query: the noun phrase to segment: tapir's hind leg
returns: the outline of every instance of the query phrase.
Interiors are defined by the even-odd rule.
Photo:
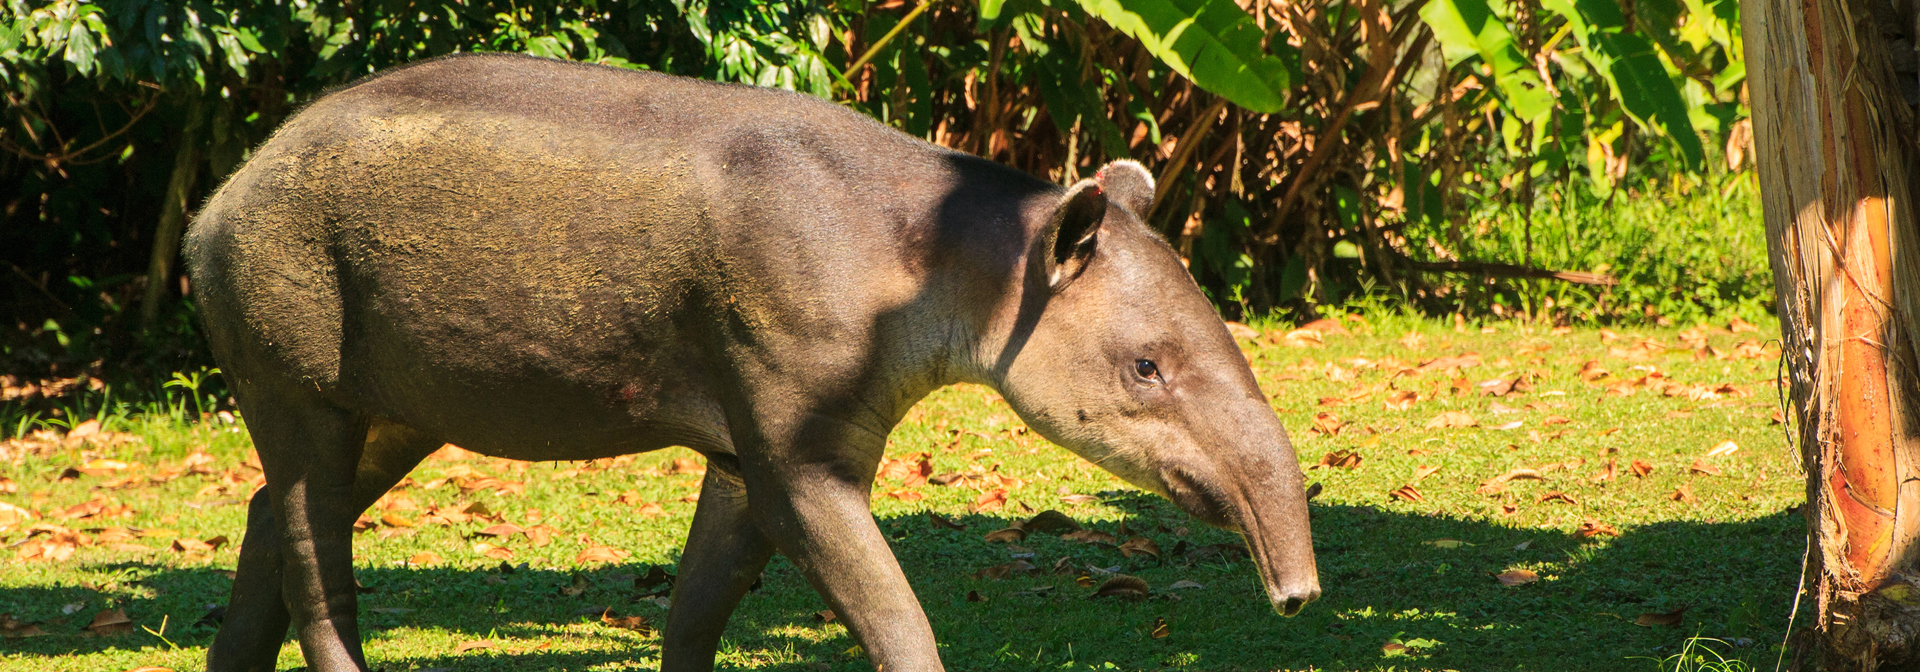
[[[227,609],[226,618],[208,655],[209,672],[273,670],[292,615],[287,597],[292,594],[296,601],[308,599],[304,591],[287,592],[288,578],[299,572],[289,564],[279,518],[274,515],[275,500],[269,487],[255,493],[249,510],[248,531],[241,549],[237,576]],[[405,426],[375,421],[358,453],[347,516],[356,517],[443,442]],[[355,654],[358,650],[357,632],[346,632]],[[258,423],[250,422],[257,437],[262,435]]]
[[[691,530],[681,560],[663,639],[661,672],[705,672],[713,669],[715,652],[729,617],[769,560],[774,548],[749,517],[748,502],[737,459],[727,455],[710,456]]]

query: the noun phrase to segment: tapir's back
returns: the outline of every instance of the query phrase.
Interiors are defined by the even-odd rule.
[[[874,312],[916,290],[907,229],[930,226],[964,159],[821,100],[795,94],[525,57],[470,56],[428,62],[381,75],[321,98],[286,124],[207,204],[189,232],[188,257],[217,354],[238,366],[283,371],[389,418],[439,414],[448,434],[505,416],[600,407],[614,417],[665,418],[676,426],[718,425],[709,363],[729,324],[755,330],[758,339],[797,334],[856,345]],[[416,408],[430,399],[461,400],[459,413]]]

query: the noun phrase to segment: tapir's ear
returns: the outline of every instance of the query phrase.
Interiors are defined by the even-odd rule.
[[[1142,165],[1134,161],[1122,159],[1108,164],[1096,172],[1096,180],[1110,199],[1131,211],[1135,216],[1143,220],[1148,217],[1152,208],[1156,185],[1154,178]]]
[[[1050,286],[1060,288],[1080,274],[1093,256],[1100,226],[1106,214],[1108,200],[1101,186],[1095,180],[1082,180],[1066,191],[1050,220],[1046,241],[1046,258],[1045,276]]]

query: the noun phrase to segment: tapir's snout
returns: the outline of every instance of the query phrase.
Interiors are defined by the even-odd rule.
[[[1284,463],[1277,459],[1230,460],[1223,465],[1188,464],[1163,470],[1161,474],[1167,496],[1189,514],[1216,526],[1239,531],[1244,535],[1272,605],[1281,615],[1292,616],[1321,595],[1313,549],[1302,477],[1288,450],[1270,454],[1288,459]]]
[[[1277,612],[1284,616],[1290,617],[1296,615],[1309,603],[1318,599],[1322,593],[1316,577],[1308,577],[1307,581],[1281,586],[1269,588],[1269,597]]]

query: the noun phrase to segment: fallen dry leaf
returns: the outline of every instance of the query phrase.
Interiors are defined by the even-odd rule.
[[[1541,472],[1530,468],[1516,468],[1507,472],[1483,481],[1476,490],[1477,494],[1488,495],[1497,494],[1504,491],[1505,483],[1515,480],[1545,480]]]
[[[1671,500],[1689,504],[1696,503],[1697,499],[1693,492],[1689,483],[1682,483],[1675,491],[1667,497]]]
[[[229,542],[225,536],[217,536],[204,541],[190,538],[179,538],[172,543],[171,548],[175,553],[210,553]]]
[[[524,535],[526,531],[522,528],[516,525],[509,523],[500,523],[488,527],[475,533],[480,536],[500,538],[509,537],[518,534]]]
[[[1618,529],[1611,525],[1592,520],[1584,521],[1576,531],[1576,535],[1582,538],[1590,538],[1598,536],[1604,536],[1619,537]]]
[[[653,630],[645,616],[631,616],[621,617],[615,616],[613,610],[609,609],[601,613],[601,622],[605,625],[616,628],[634,631],[643,635],[651,634]]]
[[[1010,543],[1024,541],[1027,534],[1025,530],[1018,528],[1007,528],[991,532],[984,536],[984,540],[988,543]]]
[[[1161,550],[1153,540],[1145,537],[1135,536],[1118,546],[1118,550],[1122,553],[1123,557],[1131,557],[1136,554],[1147,554],[1158,560],[1161,556]]]
[[[1390,498],[1408,501],[1422,501],[1424,497],[1412,484],[1408,484],[1389,492],[1388,494]]]
[[[936,527],[954,530],[966,530],[965,526],[948,519],[930,510],[925,513],[930,522]]]
[[[1075,520],[1069,516],[1056,510],[1048,509],[1029,518],[1018,525],[1021,529],[1031,532],[1059,533],[1063,531],[1079,530],[1083,527]]]
[[[1592,482],[1598,482],[1612,480],[1616,478],[1617,474],[1616,460],[1609,459],[1604,468],[1588,479]]]
[[[1007,503],[1007,491],[1003,489],[997,489],[981,494],[970,507],[970,511],[976,513],[999,510]]]
[[[1442,466],[1432,465],[1420,465],[1415,468],[1413,477],[1413,481],[1417,482],[1439,471]]]
[[[918,501],[925,498],[925,494],[916,491],[901,489],[886,493],[884,496],[901,501]]]
[[[1478,422],[1465,412],[1457,411],[1447,411],[1439,414],[1432,419],[1425,425],[1426,429],[1464,428],[1476,426]]]
[[[1539,577],[1535,572],[1525,569],[1513,569],[1493,576],[1502,584],[1509,587],[1522,585],[1538,581]]]
[[[1684,613],[1690,609],[1691,605],[1681,607],[1672,611],[1663,613],[1641,613],[1633,624],[1644,627],[1667,626],[1679,626],[1683,620]]]
[[[1550,491],[1539,496],[1536,501],[1541,503],[1552,502],[1557,502],[1576,505],[1579,503],[1575,497],[1570,494],[1559,491]]]
[[[575,558],[576,564],[601,563],[617,562],[631,556],[630,552],[609,547],[596,545],[582,550]]]
[[[1384,405],[1388,410],[1399,411],[1409,410],[1419,399],[1419,395],[1415,392],[1407,390],[1402,390],[1394,393],[1385,400]]]
[[[1099,498],[1093,495],[1076,493],[1060,496],[1060,501],[1072,505],[1081,505],[1093,503],[1099,501]]]
[[[1689,471],[1696,473],[1712,476],[1721,476],[1724,472],[1718,467],[1708,463],[1702,458],[1698,458],[1689,466]]]
[[[1363,457],[1356,452],[1349,450],[1343,450],[1326,453],[1318,463],[1309,467],[1309,470],[1324,467],[1350,469],[1356,468],[1363,462]]]
[[[411,566],[424,566],[440,564],[443,560],[439,555],[431,551],[423,551],[408,558],[407,564]]]
[[[493,643],[489,641],[479,640],[473,640],[460,643],[454,649],[454,653],[463,653],[468,651],[490,649],[494,647]]]
[[[1309,430],[1310,432],[1327,436],[1337,436],[1347,425],[1334,413],[1322,411],[1315,414],[1312,419],[1312,425]]]
[[[703,464],[697,460],[690,458],[677,458],[672,461],[671,467],[667,473],[671,475],[704,475],[707,470]]]
[[[974,578],[993,579],[998,580],[1005,579],[1011,576],[1018,576],[1033,573],[1038,568],[1024,560],[1015,560],[1008,563],[985,568],[973,574]]]
[[[1117,575],[1101,583],[1092,597],[1096,598],[1105,597],[1142,598],[1150,596],[1150,588],[1146,581],[1136,577],[1125,575]]]
[[[134,627],[132,622],[125,613],[123,609],[116,608],[102,611],[95,615],[86,630],[95,635],[105,636],[126,634],[131,632]]]
[[[1114,535],[1097,530],[1083,529],[1060,535],[1061,539],[1086,543],[1094,543],[1112,545],[1117,544],[1118,540]]]
[[[1642,460],[1634,460],[1629,468],[1629,472],[1637,478],[1643,478],[1649,475],[1654,471],[1654,467],[1649,463]]]

